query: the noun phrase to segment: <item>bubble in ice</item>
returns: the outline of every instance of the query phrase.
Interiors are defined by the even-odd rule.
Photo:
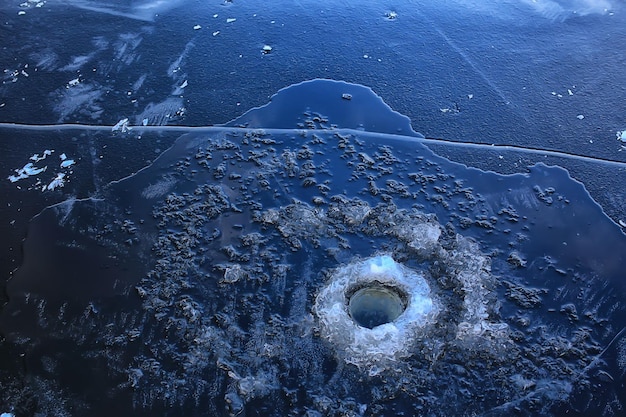
[[[624,350],[626,237],[564,169],[538,164],[521,174],[503,175],[455,164],[429,151],[425,137],[413,131],[407,118],[391,110],[367,87],[328,80],[314,80],[282,89],[268,105],[251,110],[225,126],[191,129],[147,168],[109,186],[92,199],[67,201],[46,209],[33,220],[24,247],[24,263],[8,286],[10,301],[0,318],[3,333],[24,350],[32,393],[42,414],[71,403],[73,415],[183,413],[187,415],[486,415],[517,413],[537,415],[618,415],[624,407]]]

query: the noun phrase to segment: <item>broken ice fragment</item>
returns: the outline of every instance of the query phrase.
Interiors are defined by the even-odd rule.
[[[227,18],[226,21],[227,23],[231,23],[236,21],[236,18]]]
[[[624,143],[626,143],[626,128],[625,130],[617,132],[617,139]]]
[[[77,78],[70,80],[68,83],[68,88],[71,87],[78,85],[80,82],[79,78]]]
[[[269,54],[272,50],[273,49],[272,47],[268,45],[264,45],[262,49],[262,52],[265,54]]]
[[[129,122],[129,118],[125,118],[120,120],[117,124],[112,127],[112,131],[114,132],[116,131],[120,131],[124,133],[131,130],[131,129],[128,124]]]
[[[64,173],[60,173],[45,187],[44,187],[42,191],[48,190],[49,191],[53,190],[58,187],[63,187],[65,182],[64,179],[65,175]]]
[[[578,117],[577,118],[580,120],[584,119],[584,115],[580,114],[576,116]]]
[[[35,162],[36,162],[40,161],[44,159],[48,156],[52,154],[53,150],[45,150],[40,158],[39,154],[33,154],[29,159]]]
[[[70,167],[70,166],[75,164],[75,161],[72,159],[65,159],[67,160],[63,160],[60,165],[61,168],[65,168]]]
[[[46,170],[47,166],[43,168],[39,168],[35,167],[32,163],[27,163],[24,167],[20,169],[16,169],[15,171],[18,175],[17,176],[13,175],[9,176],[8,178],[11,182],[15,182],[21,179],[29,178],[27,177],[31,176],[36,175]]]
[[[200,25],[196,25],[192,28],[195,30],[198,30],[202,28],[202,26]]]
[[[386,13],[386,18],[389,20],[393,20],[397,18],[397,12],[391,11],[390,11]]]

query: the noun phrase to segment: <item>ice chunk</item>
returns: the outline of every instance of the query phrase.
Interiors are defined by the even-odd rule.
[[[394,20],[398,17],[397,12],[394,11],[390,11],[386,13],[385,16],[388,20]]]
[[[202,26],[200,25],[196,25],[192,28],[195,30],[198,30],[202,28]]]
[[[64,152],[60,156],[61,162],[62,160],[61,165],[60,163],[61,168],[67,168],[75,164],[75,162],[73,159],[69,159]]]
[[[33,154],[29,159],[35,162],[36,162],[40,161],[44,159],[48,156],[52,154],[53,150],[44,150],[42,156],[39,156],[39,154]]]
[[[13,175],[9,176],[8,178],[11,182],[15,182],[21,179],[27,178],[31,176],[39,174],[47,169],[47,166],[42,168],[38,168],[33,165],[33,163],[27,163],[24,167],[20,169],[16,169],[15,171],[18,175],[17,176]]]
[[[617,139],[624,143],[626,143],[626,128],[625,130],[617,132]]]
[[[63,173],[59,173],[49,184],[42,189],[42,191],[46,191],[46,190],[50,191],[53,190],[58,187],[63,187],[65,183],[65,174]]]
[[[129,127],[129,119],[127,118],[122,118],[117,124],[112,127],[113,132],[117,131],[121,131],[123,133],[127,132],[131,130],[131,127]]]
[[[226,21],[227,23],[231,23],[236,21],[236,18],[227,18]]]
[[[398,269],[397,265],[394,261],[390,256],[381,256],[370,259],[367,264],[369,267],[370,273],[377,274],[382,274],[387,273],[392,274],[396,274]]]

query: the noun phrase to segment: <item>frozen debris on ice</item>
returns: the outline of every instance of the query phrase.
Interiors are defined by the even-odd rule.
[[[386,13],[385,16],[388,20],[394,20],[398,17],[397,12],[394,11],[390,11]]]
[[[264,45],[262,49],[263,54],[269,54],[274,49],[269,45]]]
[[[118,123],[112,127],[112,132],[121,131],[122,133],[126,133],[132,129],[129,125],[129,120],[128,118],[124,118],[117,122]]]
[[[61,154],[60,157],[61,161],[60,166],[62,168],[67,168],[75,164],[75,161],[72,159],[68,159],[65,153]]]
[[[626,128],[625,130],[617,132],[617,139],[621,141],[622,143],[626,143]]]
[[[188,86],[188,81],[186,80],[178,87],[181,89],[183,89]]]
[[[80,83],[80,79],[78,78],[76,78],[69,81],[66,87],[67,88],[73,87],[79,84]]]
[[[447,114],[447,113],[452,114],[460,113],[460,108],[458,104],[459,103],[454,103],[454,106],[452,107],[441,108],[439,109],[442,113]]]
[[[18,66],[18,68],[13,70],[9,69],[4,69],[3,71],[4,75],[4,79],[13,83],[17,82],[20,77],[29,77],[29,73],[25,71],[28,69],[28,64],[25,64],[21,70]]]
[[[348,93],[343,93],[342,95],[342,99],[346,100],[350,100],[352,99],[352,95]]]
[[[42,191],[51,191],[58,187],[62,187],[66,184],[64,179],[66,175],[63,173],[59,173],[48,185],[43,187]]]
[[[16,182],[22,179],[28,178],[31,176],[35,176],[47,170],[47,165],[41,168],[34,165],[36,163],[45,159],[55,151],[51,150],[44,150],[41,156],[37,153],[32,155],[29,160],[34,162],[29,162],[19,169],[14,170],[17,175],[11,175],[7,178],[12,182]]]
[[[149,122],[149,119],[148,118],[144,118],[142,121],[142,126],[147,126]]]
[[[38,162],[42,160],[46,159],[46,157],[51,155],[54,151],[52,150],[44,150],[41,157],[39,154],[33,154],[29,159],[35,162]]]
[[[43,7],[46,2],[45,0],[28,0],[20,4],[20,7],[25,8],[35,7],[38,8]]]
[[[7,178],[12,182],[16,182],[22,179],[28,178],[28,177],[40,174],[40,173],[45,171],[47,168],[47,166],[40,168],[35,167],[32,163],[28,163],[20,169],[13,170],[18,174],[16,175],[11,175]]]
[[[41,178],[36,178],[34,184],[29,185],[27,189],[41,189],[41,191],[48,191],[53,190],[58,187],[62,187],[65,183],[68,173],[72,172],[70,168],[76,163],[75,160],[68,158],[66,154],[62,153],[59,157],[60,161],[60,168],[65,172],[57,173],[55,175],[48,185],[42,185],[43,181]],[[17,175],[11,175],[7,178],[14,183],[20,180],[26,179],[40,174],[47,171],[48,166],[36,166],[35,164],[45,159],[52,154],[55,150],[44,150],[42,154],[34,154],[28,159],[32,162],[29,162],[21,168],[14,170]]]
[[[574,94],[574,90],[576,89],[576,85],[572,85],[571,88],[567,88],[566,90],[567,92],[567,96],[573,96]],[[566,93],[559,93],[556,91],[551,91],[551,95],[556,97],[559,98],[563,98],[565,94]]]

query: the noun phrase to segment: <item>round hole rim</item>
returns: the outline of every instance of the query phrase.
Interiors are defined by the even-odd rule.
[[[357,326],[371,330],[383,325],[394,322],[405,313],[409,305],[409,294],[402,288],[392,284],[375,281],[369,281],[371,282],[361,283],[352,287],[345,292],[346,306],[347,312],[350,318]],[[379,323],[372,326],[365,324],[358,318],[359,314],[352,309],[356,307],[354,303],[367,296],[377,292],[388,296],[386,300],[387,302],[391,301],[396,302],[395,314],[386,314],[387,319],[375,321]]]

